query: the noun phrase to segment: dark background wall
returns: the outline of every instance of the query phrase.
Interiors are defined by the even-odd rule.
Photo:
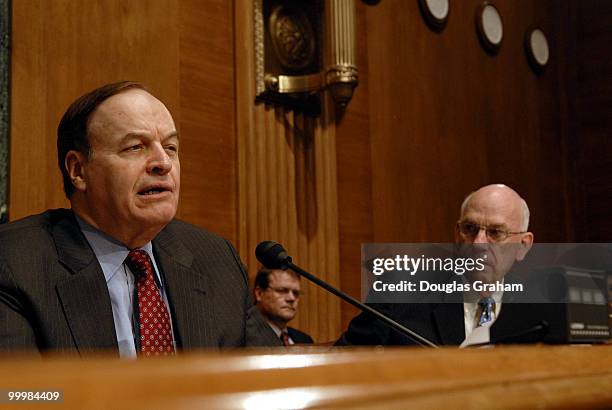
[[[571,191],[569,195],[577,210],[572,216],[574,221],[577,242],[608,242],[612,241],[612,148],[612,59],[610,55],[610,46],[612,39],[612,2],[603,0],[588,0],[586,1],[572,1],[564,7],[567,28],[561,35],[565,43],[564,56],[561,67],[565,72],[561,87],[567,98],[567,103],[562,113],[562,129],[568,138]]]
[[[431,31],[423,20],[416,1],[387,0],[373,7],[359,6],[360,85],[338,129],[338,166],[341,285],[355,296],[359,295],[359,244],[366,241],[389,242],[452,241],[454,224],[459,216],[459,206],[465,195],[482,185],[501,182],[513,187],[528,201],[532,215],[530,228],[539,242],[606,241],[612,239],[612,222],[608,215],[612,202],[612,60],[609,56],[609,45],[612,40],[612,3],[605,1],[555,1],[495,0],[504,22],[504,41],[496,56],[486,54],[477,40],[474,16],[479,0],[452,2],[449,20],[441,33]],[[536,75],[528,65],[523,48],[523,37],[527,28],[534,25],[540,26],[549,38],[551,61],[541,75]],[[357,312],[346,306],[341,314],[344,325]]]

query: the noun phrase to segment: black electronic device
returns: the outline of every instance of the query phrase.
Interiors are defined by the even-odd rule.
[[[542,341],[553,343],[603,343],[608,341],[610,337],[608,298],[608,272],[604,270],[588,269],[569,266],[555,266],[537,269],[529,274],[534,278],[530,285],[532,289],[539,289],[539,296],[531,295],[537,303],[531,303],[532,315],[546,322],[548,327]]]

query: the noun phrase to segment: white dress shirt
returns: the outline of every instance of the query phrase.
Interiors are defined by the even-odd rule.
[[[134,275],[124,263],[130,251],[127,247],[113,238],[98,230],[77,217],[80,228],[93,251],[101,267],[105,277],[110,297],[117,341],[121,358],[137,358],[136,348],[139,336],[138,321],[135,315],[136,292],[134,286]],[[155,259],[151,242],[144,245],[141,249],[147,252],[153,263],[156,281],[169,314],[171,315],[166,292]]]
[[[478,325],[479,318],[481,312],[479,308],[478,301],[483,297],[475,292],[472,291],[464,294],[464,318],[465,334],[466,340]],[[493,319],[482,326],[490,327],[495,321],[501,312],[503,291],[499,291],[492,294],[491,296],[495,301],[495,309],[493,313]]]

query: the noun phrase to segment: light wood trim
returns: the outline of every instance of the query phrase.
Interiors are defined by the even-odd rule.
[[[362,408],[367,409],[434,408],[511,408],[520,409],[543,408],[609,408],[612,403],[612,345],[602,346],[538,346],[464,350],[449,348],[434,350],[418,348],[369,349],[322,352],[312,349],[292,350],[302,353],[286,354],[272,352],[183,355],[171,359],[127,361],[104,359],[85,361],[71,359],[26,360],[2,358],[3,365],[0,371],[0,384],[5,389],[63,389],[65,408],[249,408],[259,402],[286,408]]]

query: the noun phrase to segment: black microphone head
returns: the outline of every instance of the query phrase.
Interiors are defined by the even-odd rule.
[[[263,241],[257,246],[255,251],[258,261],[265,267],[269,269],[280,269],[287,270],[287,263],[291,263],[292,259],[281,245],[272,241]]]

